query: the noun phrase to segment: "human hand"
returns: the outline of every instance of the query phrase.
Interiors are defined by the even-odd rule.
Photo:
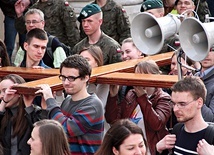
[[[25,2],[27,0],[23,1],[24,0],[18,0],[15,4],[14,6],[16,14],[18,18],[22,16],[24,11],[25,11],[25,10],[29,5],[29,4]]]
[[[44,69],[44,67],[40,66],[34,66],[31,68],[36,69]]]
[[[23,95],[23,98],[25,106],[27,107],[31,106],[35,97],[34,95]]]
[[[18,91],[14,89],[12,89],[12,86],[10,87],[5,90],[4,96],[3,94],[2,99],[5,103],[8,103],[13,100],[14,97],[17,96],[16,92]],[[13,86],[16,85],[18,84],[14,84]]]
[[[175,134],[169,134],[167,135],[161,140],[156,144],[156,148],[159,153],[160,153],[164,150],[169,149],[171,149],[175,146],[176,136]]]
[[[49,98],[54,98],[52,92],[52,91],[49,85],[47,84],[42,84],[37,86],[41,88],[39,90],[35,92],[35,94],[39,94],[42,93],[43,95],[43,97],[45,101]]]
[[[144,87],[138,86],[133,86],[135,92],[138,97],[143,96],[141,95],[147,94],[147,93]]]
[[[206,140],[202,139],[203,140],[200,140],[198,144],[196,149],[199,155],[213,155],[214,153],[214,146],[207,143]]]
[[[119,85],[110,85],[109,92],[110,90],[110,96],[113,97],[117,95],[119,90]]]

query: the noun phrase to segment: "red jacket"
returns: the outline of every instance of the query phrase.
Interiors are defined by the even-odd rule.
[[[106,121],[111,124],[115,121],[119,119],[128,118],[130,118],[130,116],[138,104],[139,104],[140,107],[143,114],[146,133],[147,138],[147,142],[150,149],[151,155],[155,155],[156,151],[155,147],[156,143],[164,137],[168,132],[166,128],[166,124],[171,114],[171,108],[169,104],[170,98],[171,100],[170,96],[159,88],[157,88],[151,97],[148,99],[147,95],[145,94],[139,97],[138,98],[133,89],[129,91],[126,95],[125,99],[118,104],[117,101],[117,96],[113,97],[108,97],[105,114]]]

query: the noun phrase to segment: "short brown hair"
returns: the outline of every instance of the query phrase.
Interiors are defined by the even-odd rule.
[[[205,86],[203,82],[199,77],[192,76],[190,77],[186,77],[183,79],[175,83],[171,88],[172,92],[190,92],[193,97],[195,100],[201,97],[203,100],[203,102],[205,102],[207,91]]]

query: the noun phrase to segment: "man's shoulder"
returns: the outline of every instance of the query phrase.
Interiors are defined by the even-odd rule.
[[[112,47],[113,46],[120,47],[120,44],[115,40],[109,36],[103,33],[99,41],[100,44],[104,44]]]

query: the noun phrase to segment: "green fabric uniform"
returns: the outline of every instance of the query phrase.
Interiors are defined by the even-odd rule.
[[[197,9],[197,6],[198,8],[197,13],[201,22],[204,22],[205,20],[205,15],[208,14],[210,15],[208,16],[211,16],[210,13],[207,2],[205,1],[207,0],[195,0],[194,3],[196,7],[196,9]],[[198,1],[199,3],[199,7],[198,5]]]
[[[107,3],[101,9],[103,13],[103,22],[101,26],[101,30],[106,34],[114,39],[121,44],[123,40],[129,37],[131,37],[130,32],[130,24],[129,19],[125,10],[118,4],[112,0],[107,0]],[[80,27],[80,34],[82,39],[86,37],[86,36],[81,26]],[[96,1],[92,3],[95,3],[96,5]]]
[[[39,9],[44,13],[45,17],[45,30],[52,35],[57,36],[59,40],[65,44],[71,46],[69,47],[73,48],[75,44],[79,42],[80,39],[79,32],[76,22],[76,17],[75,13],[73,9],[66,0],[48,0],[47,2],[43,2],[39,1],[29,8],[35,8]],[[21,17],[16,20],[16,24],[15,25],[18,31],[22,33],[26,32],[25,26],[24,19],[25,18]]]
[[[122,60],[121,57],[121,55],[118,51],[119,48],[120,50],[120,46],[119,43],[115,41],[115,40],[103,33],[102,34],[98,42],[95,44],[93,45],[96,45],[100,47],[103,53],[104,65],[110,64],[123,61]],[[76,54],[80,52],[84,47],[88,47],[90,45],[87,37],[74,46],[73,53],[74,54]]]

